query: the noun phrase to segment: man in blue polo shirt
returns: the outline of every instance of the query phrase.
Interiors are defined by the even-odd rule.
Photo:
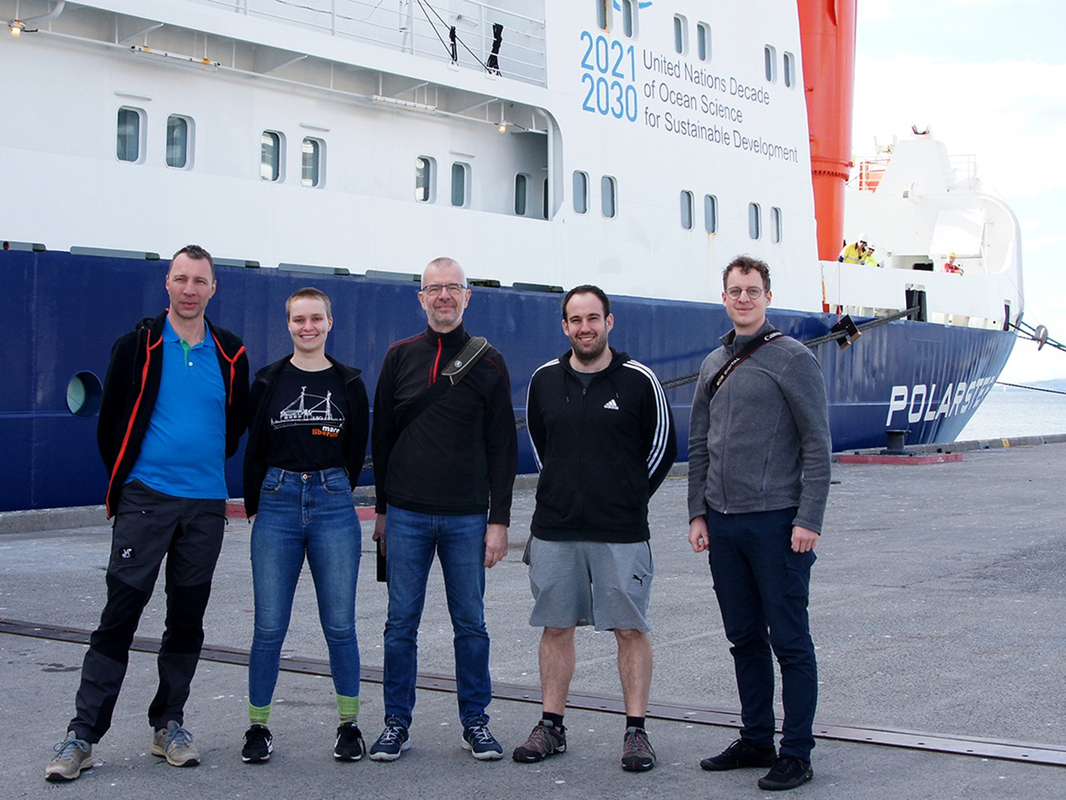
[[[234,454],[247,423],[248,363],[240,338],[210,323],[203,314],[216,288],[213,260],[207,250],[191,244],[174,255],[165,280],[171,308],[154,319],[147,318],[116,341],[105,381],[98,425],[98,445],[110,478],[106,501],[108,518],[114,517],[112,549],[106,575],[107,600],[84,660],[74,716],[45,771],[47,781],[70,781],[93,765],[92,746],[107,732],[126,671],[132,638],[166,555],[166,625],[158,657],[159,688],[147,712],[153,731],[151,752],[174,766],[195,766],[201,758],[184,726],[183,711],[204,639],[202,624],[225,523],[224,459]]]

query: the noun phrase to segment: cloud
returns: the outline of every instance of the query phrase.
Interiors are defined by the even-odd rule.
[[[952,62],[941,56],[899,56],[890,58],[862,55],[857,60],[857,84],[863,94],[856,94],[853,148],[859,156],[871,148],[874,135],[883,143],[915,123],[920,128],[931,124],[935,136],[948,144],[950,153],[977,153],[979,174],[1005,196],[1031,197],[1049,189],[1066,188],[1066,171],[1040,167],[1061,152],[1061,143],[1066,137],[1066,65],[1052,65],[1023,60],[991,62]]]
[[[861,0],[861,9],[859,13],[863,22],[879,22],[892,19],[893,15],[891,8],[892,4],[892,0]]]

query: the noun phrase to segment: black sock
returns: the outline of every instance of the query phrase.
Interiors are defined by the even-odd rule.
[[[627,715],[626,720],[626,727],[628,728],[632,727],[642,729],[645,727],[645,717],[633,717]]]
[[[561,729],[563,728],[563,715],[546,712],[542,713],[542,720],[549,722],[554,728]]]

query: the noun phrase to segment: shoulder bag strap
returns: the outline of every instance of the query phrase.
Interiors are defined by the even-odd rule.
[[[716,392],[737,366],[764,345],[784,335],[778,329],[771,329],[761,336],[754,339],[737,353],[720,369],[711,381],[709,399],[713,397]]]
[[[397,438],[407,426],[438,399],[451,386],[458,384],[469,372],[490,346],[485,337],[473,337],[466,344],[457,356],[441,371],[441,378],[448,377],[447,381],[439,379],[411,401],[401,414],[398,422],[396,434]]]

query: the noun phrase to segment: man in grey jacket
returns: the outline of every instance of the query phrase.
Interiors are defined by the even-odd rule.
[[[807,610],[810,572],[826,506],[830,479],[830,438],[825,384],[819,364],[806,346],[774,330],[765,319],[772,298],[768,265],[757,259],[740,255],[724,269],[722,301],[735,327],[703,362],[692,405],[689,448],[689,540],[695,552],[709,551],[711,571],[727,638],[731,643],[742,710],[741,737],[720,754],[702,760],[701,767],[712,772],[750,766],[771,768],[757,783],[764,790],[791,789],[811,779],[810,753],[814,745],[812,729],[817,699],[817,669]],[[772,653],[781,665],[784,712],[780,752],[775,751],[774,680]]]

